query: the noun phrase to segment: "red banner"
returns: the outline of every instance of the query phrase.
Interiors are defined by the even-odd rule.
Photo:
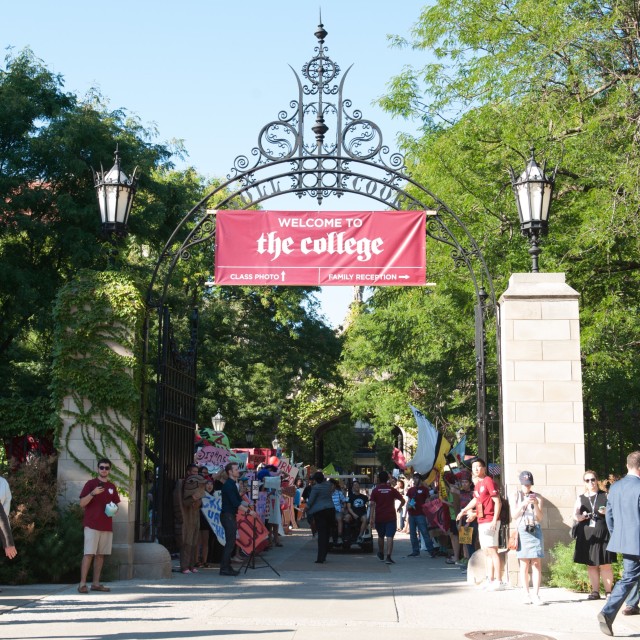
[[[314,212],[268,211],[218,211],[216,217],[215,282],[220,285],[250,286],[263,285],[360,285],[393,286],[422,285],[426,284],[425,211]]]

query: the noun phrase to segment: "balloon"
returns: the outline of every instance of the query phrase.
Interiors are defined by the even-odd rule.
[[[278,467],[279,463],[279,458],[276,456],[271,456],[269,459],[268,464],[273,466]]]

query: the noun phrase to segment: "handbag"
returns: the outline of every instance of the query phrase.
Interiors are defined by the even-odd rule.
[[[577,539],[578,535],[578,522],[574,522],[574,523],[571,529],[571,538],[573,539]]]
[[[517,528],[510,530],[507,548],[511,550],[517,551],[519,543],[519,536]]]

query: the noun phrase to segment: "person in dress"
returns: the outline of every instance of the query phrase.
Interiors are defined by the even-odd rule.
[[[602,581],[606,595],[611,594],[613,583],[613,575],[612,564],[616,559],[616,555],[606,550],[610,535],[605,518],[607,499],[606,491],[599,490],[597,474],[591,470],[587,470],[583,475],[585,490],[577,499],[574,508],[574,519],[577,524],[575,536],[576,540],[573,562],[586,565],[591,588],[588,600],[600,600],[600,581]]]
[[[539,594],[541,582],[541,560],[544,556],[544,543],[541,525],[543,517],[542,506],[543,500],[539,494],[533,492],[533,477],[530,471],[522,471],[519,476],[520,488],[513,497],[514,511],[512,517],[518,531],[518,547],[516,552],[520,567],[520,582],[525,592],[525,602],[537,605],[543,604]],[[532,590],[530,592],[530,578]]]

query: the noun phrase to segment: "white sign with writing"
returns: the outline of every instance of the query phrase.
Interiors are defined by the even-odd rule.
[[[221,506],[221,491],[216,491],[212,494],[206,493],[202,500],[202,505],[201,510],[215,535],[221,545],[225,545],[225,531],[220,522]]]

